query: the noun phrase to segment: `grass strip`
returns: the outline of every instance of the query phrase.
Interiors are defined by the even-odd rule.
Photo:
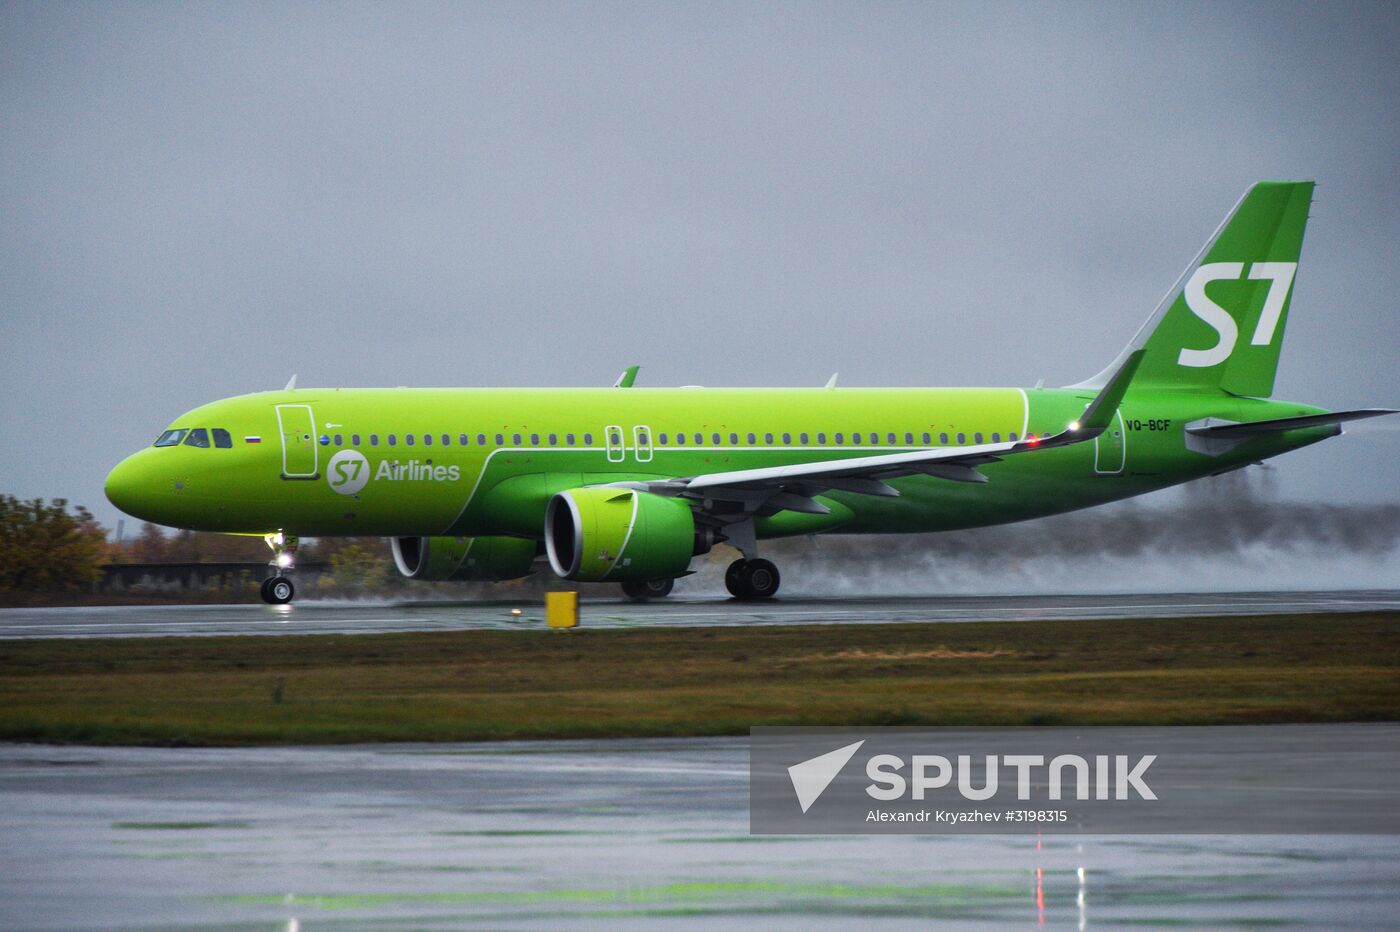
[[[205,637],[0,641],[0,740],[107,744],[244,745],[744,734],[751,725],[1207,724],[1400,720],[1400,612],[1354,614],[1083,621],[876,624],[538,631],[480,631],[280,637]]]

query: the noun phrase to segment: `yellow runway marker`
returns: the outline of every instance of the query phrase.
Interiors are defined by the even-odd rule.
[[[552,628],[565,628],[577,626],[579,618],[578,605],[578,591],[568,591],[564,592],[546,592],[546,618],[548,626]]]

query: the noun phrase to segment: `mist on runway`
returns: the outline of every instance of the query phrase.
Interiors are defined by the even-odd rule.
[[[1253,469],[1198,481],[1152,496],[1023,523],[935,534],[894,536],[836,535],[764,543],[764,555],[776,562],[784,573],[784,594],[827,595],[1044,594],[1126,592],[1275,591],[1394,588],[1400,584],[1400,505],[1347,505],[1281,501],[1273,495],[1274,471]],[[723,591],[722,561],[708,561],[684,591]]]

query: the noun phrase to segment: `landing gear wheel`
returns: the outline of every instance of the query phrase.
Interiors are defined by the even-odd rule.
[[[747,560],[741,559],[730,564],[725,573],[725,585],[730,594],[736,598],[744,598],[746,594],[742,582],[742,572]]]
[[[285,604],[290,602],[294,596],[295,590],[291,580],[282,576],[276,576],[264,581],[261,586],[260,594],[263,600],[270,604]]]
[[[741,573],[741,580],[749,598],[758,599],[771,598],[778,590],[780,583],[780,575],[776,566],[769,561],[762,559],[748,560]]]
[[[625,582],[620,585],[624,594],[635,601],[644,601],[663,598],[671,593],[674,583],[673,579],[660,579],[642,582]]]
[[[726,587],[735,598],[746,600],[771,598],[778,590],[780,583],[780,575],[775,565],[769,561],[762,559],[735,561],[726,572]]]

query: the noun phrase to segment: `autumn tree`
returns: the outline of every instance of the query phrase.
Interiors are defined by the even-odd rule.
[[[88,511],[80,506],[70,512],[65,499],[21,501],[14,496],[0,495],[0,591],[50,591],[76,588],[96,582],[101,576],[100,566],[107,553],[106,533]]]
[[[143,522],[137,536],[126,548],[130,561],[138,563],[155,563],[164,561],[166,557],[167,540],[160,527],[149,522]]]

